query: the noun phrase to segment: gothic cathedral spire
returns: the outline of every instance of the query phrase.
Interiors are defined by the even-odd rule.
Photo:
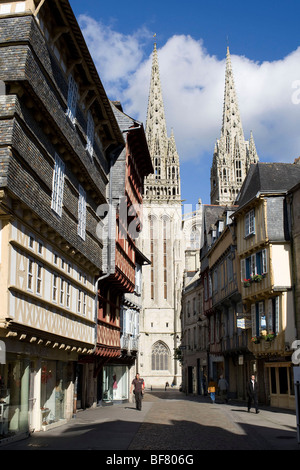
[[[139,248],[152,263],[148,266],[143,268],[143,285],[141,303],[143,307],[139,325],[140,330],[139,347],[139,364],[140,372],[148,385],[159,388],[164,387],[166,382],[172,383],[178,386],[181,382],[181,372],[178,362],[174,357],[174,350],[178,349],[181,333],[181,299],[184,255],[183,251],[184,241],[182,226],[182,205],[180,187],[179,157],[177,152],[173,130],[168,138],[159,71],[156,43],[154,46],[151,77],[146,127],[146,136],[155,173],[146,178],[144,184],[143,207],[143,227],[139,241]]]
[[[211,171],[211,204],[224,205],[232,205],[235,201],[249,168],[250,164],[259,161],[252,133],[249,141],[245,141],[236,93],[229,48],[227,48],[225,79],[225,85],[222,126],[220,139],[216,142]]]
[[[152,63],[152,68],[146,126],[146,136],[153,165],[155,171],[154,174],[148,177],[145,183],[145,199],[159,201],[180,201],[181,197],[180,184],[180,177],[179,158],[176,147],[173,131],[169,139],[167,135],[167,130],[160,78],[157,49],[155,42],[154,47]]]

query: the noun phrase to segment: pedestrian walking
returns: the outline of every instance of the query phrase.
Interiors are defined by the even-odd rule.
[[[247,385],[248,405],[248,412],[250,412],[251,407],[253,401],[253,403],[257,414],[259,412],[258,409],[258,385],[256,380],[255,379],[255,375],[253,374],[250,379]]]
[[[132,382],[130,390],[130,393],[134,392],[136,404],[136,409],[141,411],[142,407],[142,400],[145,386],[143,378],[141,378],[139,373],[137,373],[135,378]]]
[[[208,392],[212,401],[212,403],[215,403],[215,396],[217,385],[213,378],[210,378],[210,380],[208,384]]]
[[[222,374],[218,382],[218,387],[221,401],[227,403],[228,401],[228,390],[229,386],[227,381]]]

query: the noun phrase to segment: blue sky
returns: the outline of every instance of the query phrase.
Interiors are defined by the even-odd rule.
[[[125,112],[145,124],[151,69],[151,55],[153,48],[153,34],[156,33],[160,69],[168,132],[173,128],[181,165],[182,198],[194,208],[199,198],[205,203],[210,203],[210,170],[215,141],[220,137],[222,119],[226,49],[229,44],[242,122],[246,139],[253,133],[260,161],[285,161],[291,163],[300,155],[300,34],[299,26],[300,0],[243,2],[232,0],[189,1],[183,2],[174,1],[128,2],[120,1],[104,2],[92,0],[69,0],[81,27],[109,98],[121,101]]]

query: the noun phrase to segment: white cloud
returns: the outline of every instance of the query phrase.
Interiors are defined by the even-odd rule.
[[[198,160],[212,156],[215,141],[220,137],[222,119],[225,76],[225,49],[223,61],[205,51],[202,40],[196,40],[189,36],[172,36],[158,51],[160,70],[168,131],[173,128],[181,161]],[[273,62],[256,63],[244,57],[235,56],[232,50],[232,63],[242,122],[246,140],[252,130],[261,161],[293,161],[300,153],[300,53],[300,47],[282,60]],[[151,69],[151,57],[145,58],[144,53],[145,45],[149,46],[150,33],[142,29],[128,36],[121,34],[86,16],[80,16],[80,23],[89,48],[93,57],[109,98],[120,100],[126,113],[144,122],[146,118]]]
[[[111,99],[118,99],[114,94],[119,94],[128,84],[132,75],[139,67],[143,59],[143,39],[149,35],[146,29],[141,29],[128,36],[124,35],[113,30],[111,27],[98,22],[86,15],[80,15],[79,19],[79,23],[92,56],[98,70],[101,79],[105,85],[106,91]]]

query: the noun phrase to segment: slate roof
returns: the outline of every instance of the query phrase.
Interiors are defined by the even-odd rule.
[[[278,163],[261,163],[252,164],[247,175],[242,187],[236,203],[240,208],[254,199],[259,192],[265,193],[270,192],[281,192],[283,193],[288,191],[300,182],[300,164]]]

